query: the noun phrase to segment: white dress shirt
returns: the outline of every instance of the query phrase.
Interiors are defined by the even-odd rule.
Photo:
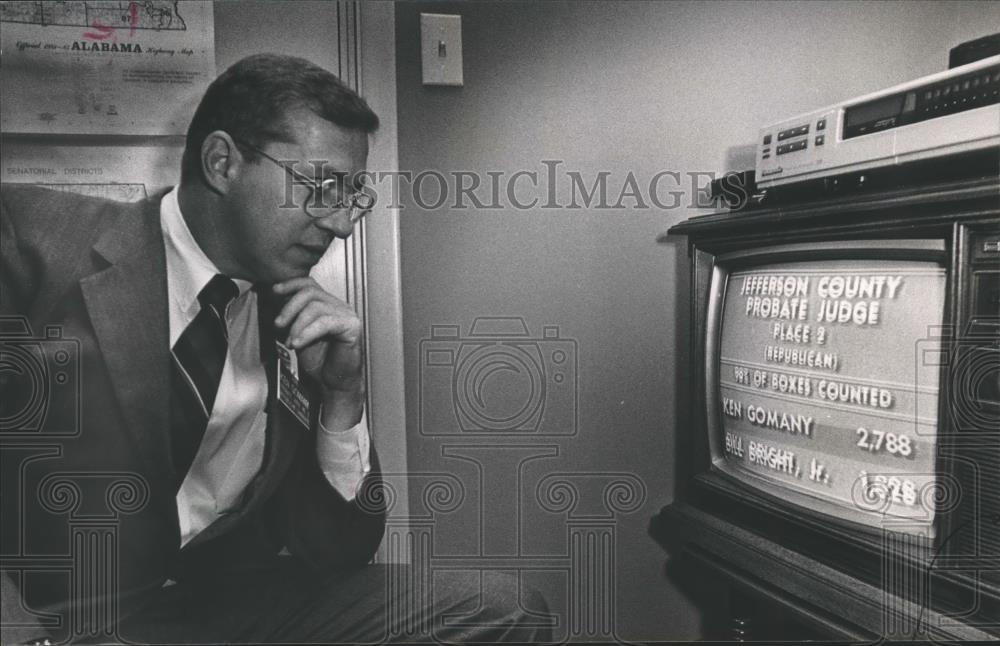
[[[243,492],[262,464],[265,440],[266,414],[264,410],[268,391],[267,378],[259,353],[259,331],[256,294],[247,281],[235,280],[240,295],[228,306],[225,317],[229,335],[229,346],[217,394],[204,437],[176,497],[182,546],[238,502]],[[221,273],[197,244],[181,214],[175,187],[161,201],[160,218],[165,244],[168,291],[169,337],[171,348],[200,310],[198,294],[214,275]],[[345,431],[330,432],[321,425],[317,430],[317,454],[320,466],[331,485],[348,500],[353,499],[359,483],[370,468],[369,434],[364,413],[359,425]]]

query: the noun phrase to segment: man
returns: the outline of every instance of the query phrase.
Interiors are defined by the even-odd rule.
[[[401,629],[384,623],[467,606],[472,620],[437,637],[456,640],[539,639],[545,634],[526,630],[515,584],[496,577],[428,599],[386,598],[386,569],[368,566],[384,532],[377,457],[365,422],[362,324],[350,307],[322,289],[308,274],[334,238],[346,238],[373,203],[363,184],[369,137],[379,120],[363,100],[327,71],[299,58],[258,54],[237,63],[210,85],[189,126],[179,187],[142,204],[125,205],[30,188],[4,186],[2,198],[2,311],[8,322],[19,315],[36,337],[49,326],[60,334],[30,345],[37,357],[52,364],[51,346],[72,341],[59,365],[79,361],[81,381],[46,391],[44,429],[66,429],[55,450],[15,439],[4,444],[3,554],[27,567],[10,567],[3,581],[4,643],[49,638],[155,642],[380,641]],[[7,383],[3,399],[23,404],[37,394]],[[94,518],[114,518],[110,526],[94,529]],[[544,610],[544,601],[529,597],[528,603]]]

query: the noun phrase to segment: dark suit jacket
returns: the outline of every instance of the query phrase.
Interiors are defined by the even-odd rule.
[[[359,566],[371,560],[384,532],[384,512],[377,494],[379,464],[373,450],[373,468],[356,499],[347,503],[321,475],[313,439],[270,394],[264,463],[237,510],[219,519],[180,551],[175,495],[179,479],[171,459],[171,406],[165,251],[159,220],[159,198],[136,204],[123,204],[34,188],[5,185],[0,198],[0,311],[4,315],[3,346],[11,357],[32,355],[48,371],[31,382],[33,392],[24,392],[25,377],[5,381],[2,445],[2,529],[0,549],[8,576],[4,592],[18,586],[27,608],[85,609],[62,627],[78,634],[111,635],[108,623],[140,608],[167,579],[192,579],[226,570],[249,568],[275,556],[283,547],[318,574]],[[30,336],[18,328],[19,319],[30,325]]]

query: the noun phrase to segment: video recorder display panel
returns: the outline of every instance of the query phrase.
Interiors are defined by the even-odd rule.
[[[943,321],[946,284],[946,270],[936,262],[844,259],[769,264],[731,271],[725,283],[718,354],[719,433],[715,443],[716,467],[775,496],[817,502],[817,509],[872,526],[905,525],[893,529],[932,535],[936,490],[935,463],[941,343],[934,338]]]

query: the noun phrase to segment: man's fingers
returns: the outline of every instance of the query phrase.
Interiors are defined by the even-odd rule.
[[[339,380],[356,378],[361,374],[362,366],[362,344],[348,345],[335,344],[328,352],[323,363],[323,383],[333,386],[340,382],[331,380]],[[301,333],[306,347],[306,353],[310,349],[309,344],[317,340],[322,340],[335,335],[339,326],[337,321],[329,317],[320,317],[304,328]]]
[[[325,356],[324,363],[334,362],[327,368],[344,361],[348,366],[358,362],[340,354],[346,349],[359,343],[362,335],[362,325],[355,312],[350,306],[321,288],[312,278],[302,277],[274,285],[275,294],[288,298],[275,320],[276,326],[287,330],[287,342],[290,347],[301,352],[305,351],[320,350],[320,343]],[[326,342],[332,342],[342,349],[336,351],[333,356],[327,355]]]
[[[288,339],[291,346],[297,348],[305,347],[320,338],[307,333],[307,329],[320,319],[328,319],[323,328],[325,334],[339,336],[349,332],[351,327],[351,321],[344,318],[325,304],[314,301],[305,306],[296,317],[289,328]]]
[[[295,348],[300,348],[307,344],[307,340],[303,338],[303,330],[314,321],[328,313],[324,310],[313,303],[308,303],[298,314],[293,320],[291,324],[288,328],[287,338],[289,346]]]
[[[293,338],[294,348],[303,348],[308,346],[317,341],[331,336],[335,337],[344,331],[344,326],[335,317],[325,316],[320,316],[303,325],[295,332]]]
[[[317,300],[325,300],[329,295],[317,286],[309,285],[305,285],[296,292],[294,292],[284,305],[275,320],[275,324],[279,327],[286,327],[296,319],[308,304]]]
[[[300,349],[309,345],[325,336],[335,337],[339,342],[355,343],[360,337],[361,329],[360,321],[352,310],[327,301],[315,299],[307,301],[299,307],[295,305],[297,311],[288,326],[287,337],[290,347]],[[325,321],[321,328],[312,328],[321,319]],[[312,333],[314,329],[320,329],[323,331],[318,335]]]
[[[327,314],[320,314],[319,316],[309,317],[301,322],[297,320],[289,337],[290,346],[296,349],[302,349],[319,340],[328,340],[340,343],[354,344],[360,339],[358,328],[352,320]]]

